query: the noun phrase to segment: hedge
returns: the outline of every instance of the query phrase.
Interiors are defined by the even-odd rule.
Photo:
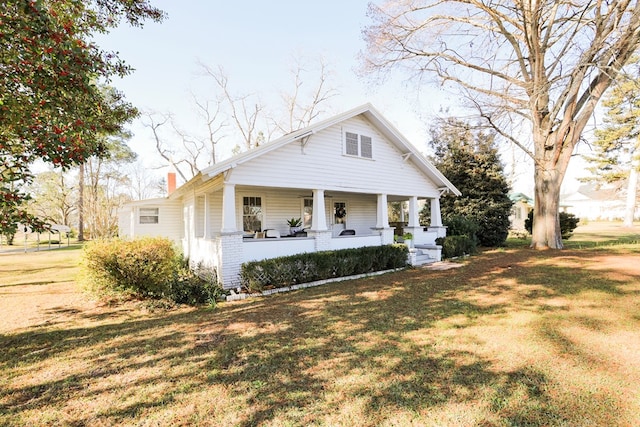
[[[405,267],[407,263],[408,249],[405,244],[380,246],[300,254],[244,263],[241,267],[241,279],[243,287],[250,291],[260,291],[268,287],[282,287],[321,280]]]
[[[165,238],[142,238],[133,240],[98,240],[89,242],[84,246],[82,259],[83,279],[88,288],[99,294],[127,294],[142,298],[160,299],[165,298],[180,303],[192,304],[213,303],[221,292],[215,276],[212,272],[201,269],[197,271],[190,269],[188,263],[176,249],[171,241]]]
[[[436,243],[442,246],[442,258],[445,259],[468,255],[475,253],[477,248],[476,240],[466,235],[454,235],[436,239]]]

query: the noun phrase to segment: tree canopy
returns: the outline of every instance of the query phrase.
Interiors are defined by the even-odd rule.
[[[431,128],[431,144],[435,152],[433,163],[461,192],[462,196],[457,197],[446,195],[441,198],[441,210],[444,224],[451,217],[462,216],[477,223],[478,229],[476,234],[481,245],[491,247],[503,245],[507,237],[510,225],[509,216],[512,203],[508,196],[509,188],[495,143],[495,136],[491,133],[474,130],[468,123],[454,119],[448,119]]]
[[[26,212],[24,201],[29,197],[22,189],[32,178],[32,165],[40,160],[64,169],[83,162],[91,156],[102,156],[107,152],[103,142],[104,135],[120,133],[124,125],[137,114],[136,109],[126,101],[121,93],[112,90],[108,95],[99,86],[115,76],[124,76],[132,71],[115,53],[103,51],[92,41],[92,35],[106,32],[124,20],[133,26],[141,26],[145,19],[161,21],[164,16],[163,12],[149,4],[148,0],[98,0],[90,1],[68,0],[6,0],[0,10],[0,213],[0,232],[5,233],[15,229],[17,223],[28,223],[37,228],[43,224]]]
[[[629,62],[640,43],[640,3],[626,0],[575,2],[568,0],[545,0],[533,2],[515,2],[508,0],[417,0],[397,2],[389,0],[370,7],[372,23],[363,31],[368,47],[363,59],[366,71],[386,71],[397,68],[404,69],[419,81],[434,81],[448,89],[455,90],[465,102],[465,106],[472,108],[483,125],[493,128],[497,134],[519,146],[532,158],[534,166],[535,204],[532,246],[536,248],[563,248],[558,217],[560,188],[575,148],[600,99],[625,64]]]
[[[583,156],[592,165],[586,168],[591,174],[585,181],[593,181],[599,184],[613,184],[620,190],[627,193],[624,226],[633,226],[636,204],[638,179],[640,167],[640,80],[637,76],[637,69],[626,75],[608,91],[606,96],[603,100],[603,105],[606,109],[603,126],[595,131],[596,138],[593,142],[593,154]]]

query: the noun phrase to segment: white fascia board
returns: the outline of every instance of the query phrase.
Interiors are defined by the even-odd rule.
[[[373,107],[373,106],[369,106],[368,114],[364,114],[379,130],[383,131],[389,140],[393,142],[403,153],[411,152],[413,155],[408,159],[414,162],[420,169],[424,173],[432,179],[435,180],[438,187],[443,186],[459,197],[461,192],[432,164],[426,158],[389,122]]]

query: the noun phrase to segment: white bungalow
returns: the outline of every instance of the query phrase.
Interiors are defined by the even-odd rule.
[[[413,265],[441,259],[441,249],[434,240],[447,234],[442,225],[439,200],[442,193],[449,191],[459,196],[459,191],[429,162],[369,103],[282,137],[209,167],[164,198],[129,203],[120,213],[120,236],[160,235],[169,237],[178,243],[192,263],[200,263],[216,269],[224,289],[240,287],[239,272],[243,262],[308,252],[393,244],[395,230],[389,226],[387,203],[396,201],[408,201],[409,213],[403,232],[413,234],[414,247],[409,256]],[[419,205],[424,202],[430,203],[431,225],[425,228],[419,224]],[[301,230],[291,230],[286,220],[302,218]]]

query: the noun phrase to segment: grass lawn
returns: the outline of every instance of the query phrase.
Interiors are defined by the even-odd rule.
[[[640,229],[628,230],[598,223],[578,228],[565,251],[532,251],[516,241],[506,248],[484,252],[466,260],[460,268],[444,270],[415,269],[268,297],[222,304],[215,308],[152,309],[139,302],[113,306],[94,301],[75,287],[79,249],[0,255],[0,425],[80,425],[329,426],[635,426],[640,425]]]

